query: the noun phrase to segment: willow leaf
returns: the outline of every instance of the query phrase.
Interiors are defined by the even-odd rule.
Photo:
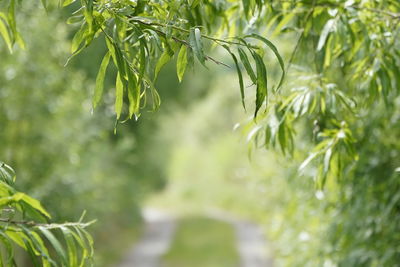
[[[121,77],[120,72],[118,72],[116,80],[116,85],[115,96],[116,94],[115,101],[115,111],[117,115],[117,119],[119,119],[122,112],[123,102],[124,84],[123,78]]]
[[[8,29],[7,25],[4,20],[0,17],[0,34],[4,40],[10,53],[12,52],[12,42],[10,34],[8,30]]]
[[[110,58],[110,54],[111,53],[107,52],[104,57],[101,63],[100,68],[97,75],[96,80],[94,96],[92,101],[93,109],[95,109],[99,103],[102,97],[104,88],[104,81],[105,75]]]
[[[156,65],[155,70],[154,76],[154,80],[156,80],[159,72],[161,69],[171,58],[170,54],[165,50],[159,59]]]
[[[243,49],[239,48],[238,47],[239,56],[243,65],[244,65],[245,69],[253,83],[255,84],[257,79],[254,71],[247,56],[247,55]]]
[[[179,82],[181,82],[183,78],[186,69],[187,63],[188,65],[187,47],[186,45],[182,45],[178,54],[177,61],[177,74]]]
[[[70,266],[69,265],[68,259],[65,253],[65,251],[61,244],[57,239],[49,230],[42,226],[40,226],[39,229],[48,240],[51,244],[55,250],[57,254],[61,259],[61,260],[66,266]]]
[[[223,46],[228,52],[231,56],[235,64],[236,69],[239,81],[240,91],[241,95],[241,99],[243,107],[245,108],[245,98],[244,87],[243,78],[238,62],[237,58],[234,53],[231,52],[228,46],[224,45]]]
[[[70,230],[66,227],[61,227],[61,231],[62,231],[67,245],[68,251],[68,256],[70,264],[70,266],[76,266],[78,265],[77,261],[78,255],[76,246],[73,235],[72,236],[71,230]]]
[[[193,49],[194,53],[202,65],[205,66],[205,57],[203,49],[203,47],[201,39],[201,33],[199,29],[197,28],[192,28],[190,31],[189,37],[189,41],[192,49]]]
[[[278,60],[282,73],[279,83],[276,89],[277,90],[280,88],[284,80],[285,76],[285,65],[283,59],[275,45],[272,42],[265,38],[257,34],[252,34],[245,37],[251,37],[259,40],[266,44],[272,51],[274,53]]]
[[[254,52],[252,55],[256,63],[257,75],[257,81],[256,102],[255,116],[256,117],[258,112],[262,105],[265,100],[266,100],[268,92],[267,89],[267,74],[265,66],[262,57],[258,54]]]
[[[128,78],[128,89],[129,111],[129,116],[131,119],[133,115],[138,113],[139,112],[140,104],[140,83],[138,83],[136,76],[132,73],[130,74]]]

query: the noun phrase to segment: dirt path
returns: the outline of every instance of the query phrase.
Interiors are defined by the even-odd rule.
[[[124,260],[118,267],[161,267],[160,262],[161,256],[168,251],[176,229],[176,223],[173,217],[166,214],[160,211],[147,208],[144,212],[144,217],[146,225],[144,234],[139,242],[131,248]],[[237,248],[241,260],[240,267],[273,267],[273,263],[270,257],[266,255],[267,242],[259,226],[253,223],[237,219],[224,213],[213,213],[207,215],[211,218],[223,221],[229,223],[235,228],[237,240]]]
[[[273,262],[272,258],[267,253],[268,244],[266,239],[261,229],[257,224],[239,219],[227,213],[219,211],[211,211],[208,215],[212,218],[230,223],[235,229],[236,233],[237,246],[238,252],[241,260],[240,267],[273,267]]]
[[[234,221],[233,224],[236,230],[237,242],[237,246],[238,250],[241,260],[241,267],[272,267],[273,265],[272,259],[266,255],[266,251],[267,243],[260,227],[253,223],[241,221]]]
[[[170,216],[157,210],[149,209],[144,210],[145,230],[141,239],[138,243],[134,245],[120,265],[117,267],[160,267],[160,257],[168,251],[171,242],[175,231],[176,225],[175,220]]]

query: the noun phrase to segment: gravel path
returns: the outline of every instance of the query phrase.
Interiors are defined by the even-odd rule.
[[[144,233],[140,241],[131,248],[122,262],[118,267],[161,267],[160,262],[160,257],[168,251],[176,229],[176,223],[174,218],[157,210],[149,209],[144,210],[144,217],[146,225]],[[223,213],[211,213],[208,217],[227,222],[235,228],[237,240],[237,248],[241,260],[240,267],[273,267],[273,262],[271,258],[266,255],[267,242],[259,226],[253,223],[240,220]]]

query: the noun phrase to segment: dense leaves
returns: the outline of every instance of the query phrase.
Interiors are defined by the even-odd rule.
[[[4,163],[0,161],[0,190],[1,194],[0,203],[0,207],[2,211],[2,215],[0,219],[0,231],[1,241],[5,248],[6,253],[1,258],[0,266],[15,266],[14,250],[16,245],[25,250],[29,255],[34,266],[90,266],[93,254],[93,243],[92,238],[85,229],[90,223],[85,223],[81,221],[74,223],[53,224],[49,222],[50,216],[39,201],[15,189],[15,174],[12,168]],[[49,252],[50,247],[45,243],[49,242],[52,247],[56,252],[56,256]],[[60,234],[63,237],[55,237]]]

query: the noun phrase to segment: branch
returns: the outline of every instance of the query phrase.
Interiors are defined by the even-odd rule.
[[[9,219],[4,218],[0,218],[0,222],[12,224],[17,225],[26,225],[32,227],[44,227],[48,229],[52,229],[56,228],[72,226],[77,226],[83,228],[84,228],[94,223],[96,221],[94,220],[87,223],[80,223],[82,222],[73,223],[69,222],[61,224],[57,224],[53,223],[51,224],[37,223],[33,221],[17,221]]]
[[[157,26],[165,28],[170,27],[178,31],[183,32],[190,35],[190,31],[186,29],[173,25],[167,25],[156,22],[149,21],[145,21],[134,17],[130,17],[129,20],[130,21],[136,22],[144,25],[153,26]],[[223,43],[231,45],[233,45],[246,46],[242,43],[233,41],[229,41],[222,39],[212,37],[207,35],[201,34],[201,37],[218,43]],[[258,48],[257,46],[249,45],[249,47],[254,48]],[[229,37],[229,39],[233,39],[233,37]]]

